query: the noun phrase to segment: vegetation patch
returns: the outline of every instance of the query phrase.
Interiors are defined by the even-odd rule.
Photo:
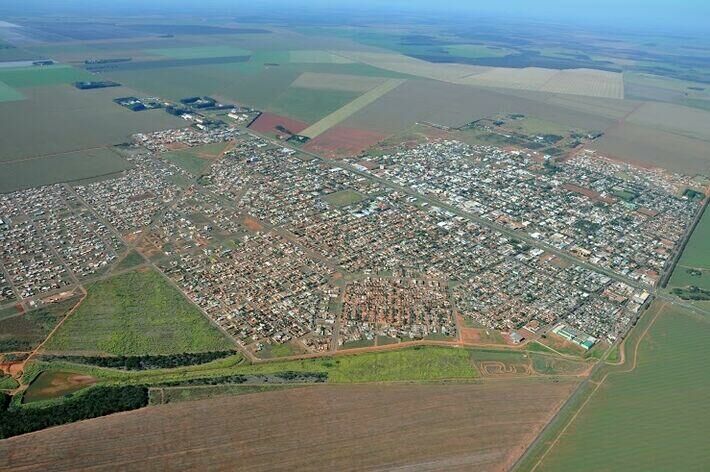
[[[347,206],[361,201],[365,199],[366,197],[360,193],[352,190],[345,190],[336,192],[326,195],[325,199],[330,206],[338,208]]]
[[[23,403],[28,403],[59,398],[73,393],[88,387],[96,383],[96,379],[91,376],[59,371],[46,371],[40,373],[31,383],[23,395]]]
[[[183,295],[159,274],[152,270],[131,272],[98,282],[88,287],[88,295],[82,304],[45,346],[47,352],[54,353],[105,354],[122,356],[161,355],[195,352],[227,350],[233,346],[225,336],[206,319],[197,308],[186,300]]]
[[[115,357],[83,356],[65,356],[45,355],[41,356],[41,360],[46,361],[56,361],[91,365],[115,369],[128,370],[142,370],[174,368],[184,366],[204,364],[219,359],[235,355],[236,351],[227,350],[223,351],[218,351],[195,353],[187,353],[159,356],[145,355],[147,356],[119,356]]]
[[[31,351],[41,343],[64,316],[77,302],[77,297],[54,304],[50,304],[35,310],[5,318],[0,320],[0,352],[16,352]]]
[[[25,99],[25,96],[21,93],[8,85],[0,81],[0,102],[12,101],[16,101]]]
[[[0,68],[0,81],[11,87],[23,88],[55,85],[62,84],[68,84],[80,81],[86,81],[91,80],[92,76],[87,72],[64,65],[53,65],[49,66],[37,66],[17,68]]]
[[[246,56],[250,55],[250,51],[235,47],[223,45],[219,46],[189,47],[166,48],[152,49],[145,50],[146,53],[177,59],[215,58],[218,57],[229,57]]]

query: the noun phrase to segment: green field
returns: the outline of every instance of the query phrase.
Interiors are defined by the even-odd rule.
[[[268,344],[263,347],[262,350],[255,354],[260,358],[265,359],[285,357],[303,353],[306,351],[295,343],[291,342],[290,343],[278,344]]]
[[[0,390],[11,390],[18,387],[18,384],[16,380],[9,376],[0,374]]]
[[[175,163],[186,171],[195,176],[200,176],[212,160],[221,155],[227,147],[227,143],[212,143],[183,150],[168,152],[161,155],[164,158]]]
[[[12,87],[22,88],[68,84],[78,81],[87,80],[91,80],[92,75],[82,70],[76,69],[72,67],[63,65],[42,66],[37,66],[7,69],[0,68],[0,81]]]
[[[298,87],[290,87],[272,101],[268,107],[269,111],[303,121],[310,123],[314,122],[340,109],[357,98],[361,94],[358,92],[353,92],[336,90],[310,89]]]
[[[669,282],[669,287],[678,287],[695,286],[703,289],[710,290],[710,211],[706,210],[688,242]]]
[[[19,92],[3,82],[0,82],[0,102],[16,101],[25,99],[24,95]]]
[[[246,56],[250,54],[250,51],[235,47],[220,45],[215,46],[193,47],[180,47],[170,48],[148,49],[144,52],[155,55],[178,59],[210,58],[225,57]]]
[[[366,197],[360,193],[352,190],[344,190],[328,194],[325,198],[329,205],[338,208],[350,205],[361,201],[365,199]]]
[[[74,306],[78,299],[75,298],[46,306],[23,314],[0,318],[0,352],[30,351],[39,345],[68,311]]]
[[[0,162],[0,192],[9,192],[25,188],[47,185],[62,182],[69,182],[113,174],[129,169],[132,165],[108,147],[69,153],[58,155],[5,163]]]
[[[538,467],[537,471],[564,471],[633,470],[656,471],[681,470],[704,470],[710,461],[710,450],[706,446],[710,416],[707,399],[710,378],[707,373],[707,337],[710,332],[709,318],[691,314],[675,307],[668,307],[658,318],[640,344],[636,368],[630,371],[628,365],[614,368],[602,385]]]
[[[145,263],[144,259],[136,250],[131,250],[124,258],[120,260],[115,269],[116,271],[120,271],[130,269]]]
[[[88,296],[76,311],[44,346],[47,351],[60,353],[129,355],[182,353],[230,349],[232,345],[205,317],[159,274],[153,271],[135,271],[90,285]]]

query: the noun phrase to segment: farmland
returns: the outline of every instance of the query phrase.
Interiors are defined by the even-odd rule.
[[[4,83],[0,81],[0,102],[15,101],[22,100],[25,98],[23,94]]]
[[[130,355],[193,352],[227,349],[232,346],[221,333],[208,322],[194,306],[187,302],[179,292],[171,286],[158,273],[151,271],[136,271],[98,282],[89,287],[89,294],[77,310],[61,327],[45,346],[46,351],[68,353]]]
[[[501,469],[514,458],[575,384],[568,382],[530,382],[520,389],[518,384],[502,381],[488,384],[464,385],[371,385],[315,387],[281,390],[154,407],[63,427],[28,437],[18,437],[0,443],[0,457],[10,457],[6,452],[12,451],[13,466],[34,470],[42,468],[42,461],[51,460],[56,470],[74,470],[84,467],[119,466],[127,470],[150,467],[160,468],[179,459],[182,467],[195,468],[236,463],[251,470],[270,470],[274,468],[309,469],[356,463],[359,470],[372,470],[383,464],[393,467],[427,467],[461,469],[475,464],[482,469]],[[44,452],[40,457],[34,450],[41,445]],[[72,455],[62,453],[72,443]],[[251,435],[254,430],[259,430],[259,441]],[[0,468],[9,465],[0,459]],[[226,440],[232,446],[223,447]]]
[[[117,173],[130,168],[130,164],[114,151],[107,148],[98,148],[81,151],[73,152],[52,156],[33,158],[0,164],[0,192],[8,192],[30,187],[42,186],[62,182],[69,182]]]
[[[705,393],[710,385],[710,379],[701,373],[706,369],[704,356],[708,325],[707,318],[687,312],[682,309],[666,305],[648,332],[641,340],[634,362],[612,371],[581,412],[559,439],[535,470],[541,471],[574,470],[600,470],[613,463],[616,470],[701,470],[710,458],[704,445],[710,413],[706,407]],[[632,348],[627,345],[627,356]]]
[[[82,70],[67,66],[61,65],[40,67],[36,66],[15,69],[11,68],[5,69],[0,67],[0,81],[12,87],[18,88],[41,87],[64,84],[68,84],[78,81],[91,79],[91,75]]]

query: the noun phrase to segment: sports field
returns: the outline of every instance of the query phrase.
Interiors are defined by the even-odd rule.
[[[124,355],[163,354],[231,349],[233,345],[190,303],[158,273],[150,270],[138,270],[90,285],[88,296],[74,313],[49,340],[44,348],[47,352],[58,353]]]
[[[655,471],[678,470],[703,470],[710,461],[710,451],[706,446],[710,413],[707,407],[707,392],[710,387],[710,376],[706,376],[706,340],[710,330],[708,318],[667,304],[641,341],[636,356],[632,355],[635,345],[627,346],[627,364],[613,370],[544,458],[532,471],[563,471],[634,470]],[[653,309],[646,315],[653,316]]]

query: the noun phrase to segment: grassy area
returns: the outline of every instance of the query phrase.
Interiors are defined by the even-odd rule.
[[[351,190],[342,190],[344,191],[335,192],[328,195],[325,198],[329,205],[338,208],[347,206],[361,201],[366,198],[366,197],[358,192]]]
[[[537,471],[605,470],[611,467],[615,470],[700,470],[710,461],[710,452],[705,445],[707,428],[710,421],[710,411],[707,407],[707,392],[710,387],[710,376],[701,374],[706,371],[706,340],[710,327],[707,319],[687,312],[678,307],[666,306],[641,342],[635,369],[628,365],[609,368],[611,372],[603,384],[538,467]],[[627,349],[634,349],[635,343],[627,343]]]
[[[0,81],[0,102],[13,101],[23,100],[25,98],[23,94],[6,84]]]
[[[91,80],[92,75],[84,71],[65,65],[53,65],[51,66],[37,66],[16,68],[0,69],[0,81],[12,87],[22,88],[66,84],[84,80]]]
[[[240,48],[223,45],[218,45],[214,46],[194,47],[159,48],[157,49],[148,49],[144,52],[155,55],[178,59],[212,58],[221,57],[227,57],[246,56],[250,54],[250,51]]]
[[[210,324],[206,318],[157,272],[147,270],[127,273],[91,285],[86,299],[73,315],[49,341],[45,347],[48,352],[124,355],[165,354],[222,350],[234,347],[223,334]]]
[[[162,157],[174,163],[194,176],[199,177],[207,165],[208,161],[199,157],[191,150],[187,150],[183,151],[179,151],[169,152],[162,154]]]
[[[121,271],[129,269],[135,267],[144,263],[145,261],[143,257],[135,250],[131,250],[118,264],[115,269],[117,271]]]
[[[74,298],[46,306],[23,314],[1,319],[0,324],[0,352],[29,351],[41,343],[66,313],[75,305],[78,299]]]
[[[0,374],[0,390],[11,390],[18,387],[18,383],[11,376],[3,375]]]
[[[23,394],[23,403],[30,403],[58,398],[65,396],[83,389],[95,383],[96,379],[92,377],[65,372],[57,371],[45,371],[38,375]]]
[[[287,388],[296,388],[292,385],[208,385],[204,386],[175,387],[159,388],[152,388],[149,392],[149,400],[151,405],[155,405],[188,401],[198,400],[228,395],[231,396],[265,392],[267,391],[280,390]]]
[[[349,103],[357,97],[359,93],[355,92],[331,90],[317,90],[298,87],[289,87],[274,100],[270,104],[268,108],[272,112],[285,115],[300,120],[311,123],[316,121],[334,112]]]
[[[456,45],[451,45],[444,48],[448,53],[449,55],[453,56],[478,59],[476,58],[484,58],[503,57],[515,53],[513,50],[505,48],[470,44],[460,44]]]
[[[683,252],[676,268],[669,282],[669,287],[680,287],[695,286],[706,290],[710,290],[710,211],[706,210],[701,220],[695,229]]]
[[[259,358],[266,359],[283,357],[287,357],[305,352],[304,350],[294,343],[285,343],[283,344],[268,344],[264,346],[261,351],[257,352],[256,354]]]

